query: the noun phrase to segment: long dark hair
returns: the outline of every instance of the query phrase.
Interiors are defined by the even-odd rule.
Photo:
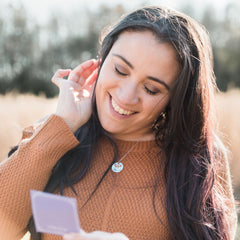
[[[108,28],[101,44],[100,56],[101,60],[100,69],[114,43],[123,31],[152,31],[159,40],[171,44],[175,50],[181,71],[171,91],[171,99],[165,110],[164,118],[160,115],[155,124],[155,139],[163,151],[166,162],[165,168],[166,200],[166,205],[169,227],[172,239],[230,239],[230,232],[226,212],[228,211],[227,206],[221,198],[220,189],[215,186],[216,172],[220,166],[221,159],[224,155],[224,151],[218,146],[215,135],[214,116],[212,107],[214,91],[216,89],[212,61],[212,51],[208,36],[203,26],[199,24],[188,16],[166,8],[158,7],[147,7],[135,11],[125,16],[113,28]],[[91,152],[101,136],[107,136],[112,143],[116,158],[117,150],[113,140],[103,129],[98,119],[95,97],[93,95],[93,112],[88,122],[74,134],[79,141],[79,145],[65,154],[56,164],[52,171],[52,174],[44,190],[48,192],[60,191],[62,193],[64,188],[70,186],[74,192],[74,184],[81,180],[87,171],[91,161]],[[30,219],[28,227],[32,239],[41,239],[40,234],[36,234],[32,219]],[[99,185],[108,171],[109,167],[100,181]]]

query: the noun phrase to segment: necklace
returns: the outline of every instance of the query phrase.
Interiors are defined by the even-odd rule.
[[[116,173],[121,172],[123,169],[123,165],[121,161],[132,151],[137,144],[138,142],[134,144],[121,159],[113,164],[112,167],[112,171]]]

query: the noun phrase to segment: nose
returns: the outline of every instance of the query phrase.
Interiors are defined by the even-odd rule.
[[[118,98],[121,102],[123,104],[129,105],[133,105],[137,104],[139,100],[138,93],[137,85],[133,82],[129,81],[129,79],[120,84],[117,90],[117,94]]]

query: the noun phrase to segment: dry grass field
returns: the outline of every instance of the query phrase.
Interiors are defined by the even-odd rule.
[[[217,111],[217,115],[219,123],[219,128],[221,133],[220,137],[228,148],[229,150],[229,158],[232,176],[233,176],[233,184],[236,191],[236,196],[240,201],[240,142],[240,120],[239,122],[240,116],[240,90],[231,90],[230,92],[218,94],[216,99]]]
[[[0,161],[7,157],[7,153],[12,146],[16,145],[21,137],[21,132],[23,127],[27,126],[48,114],[53,113],[56,107],[57,99],[47,99],[42,96],[22,95],[12,93],[4,96],[0,96],[0,120],[1,118],[0,127]],[[217,108],[217,113],[219,124],[219,128],[222,133],[220,137],[225,143],[229,150],[231,172],[233,179],[233,183],[236,198],[240,200],[240,127],[240,90],[232,90],[225,93],[218,94],[216,98]]]
[[[0,95],[0,120],[1,118],[0,127],[0,161],[6,157],[8,152],[12,146],[16,145],[19,141],[21,137],[21,133],[23,128],[35,122],[46,115],[53,113],[56,108],[57,99],[47,99],[43,97],[39,96],[39,97],[32,95],[20,95],[12,93],[4,96]]]

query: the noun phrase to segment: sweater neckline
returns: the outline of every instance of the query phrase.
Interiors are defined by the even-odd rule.
[[[127,141],[123,140],[115,139],[115,141],[117,145],[117,147],[120,152],[122,151],[126,152],[125,151],[129,149],[133,146],[135,145],[135,146],[131,152],[147,151],[149,150],[153,151],[154,150],[160,150],[158,145],[157,145],[155,140],[137,141]]]

